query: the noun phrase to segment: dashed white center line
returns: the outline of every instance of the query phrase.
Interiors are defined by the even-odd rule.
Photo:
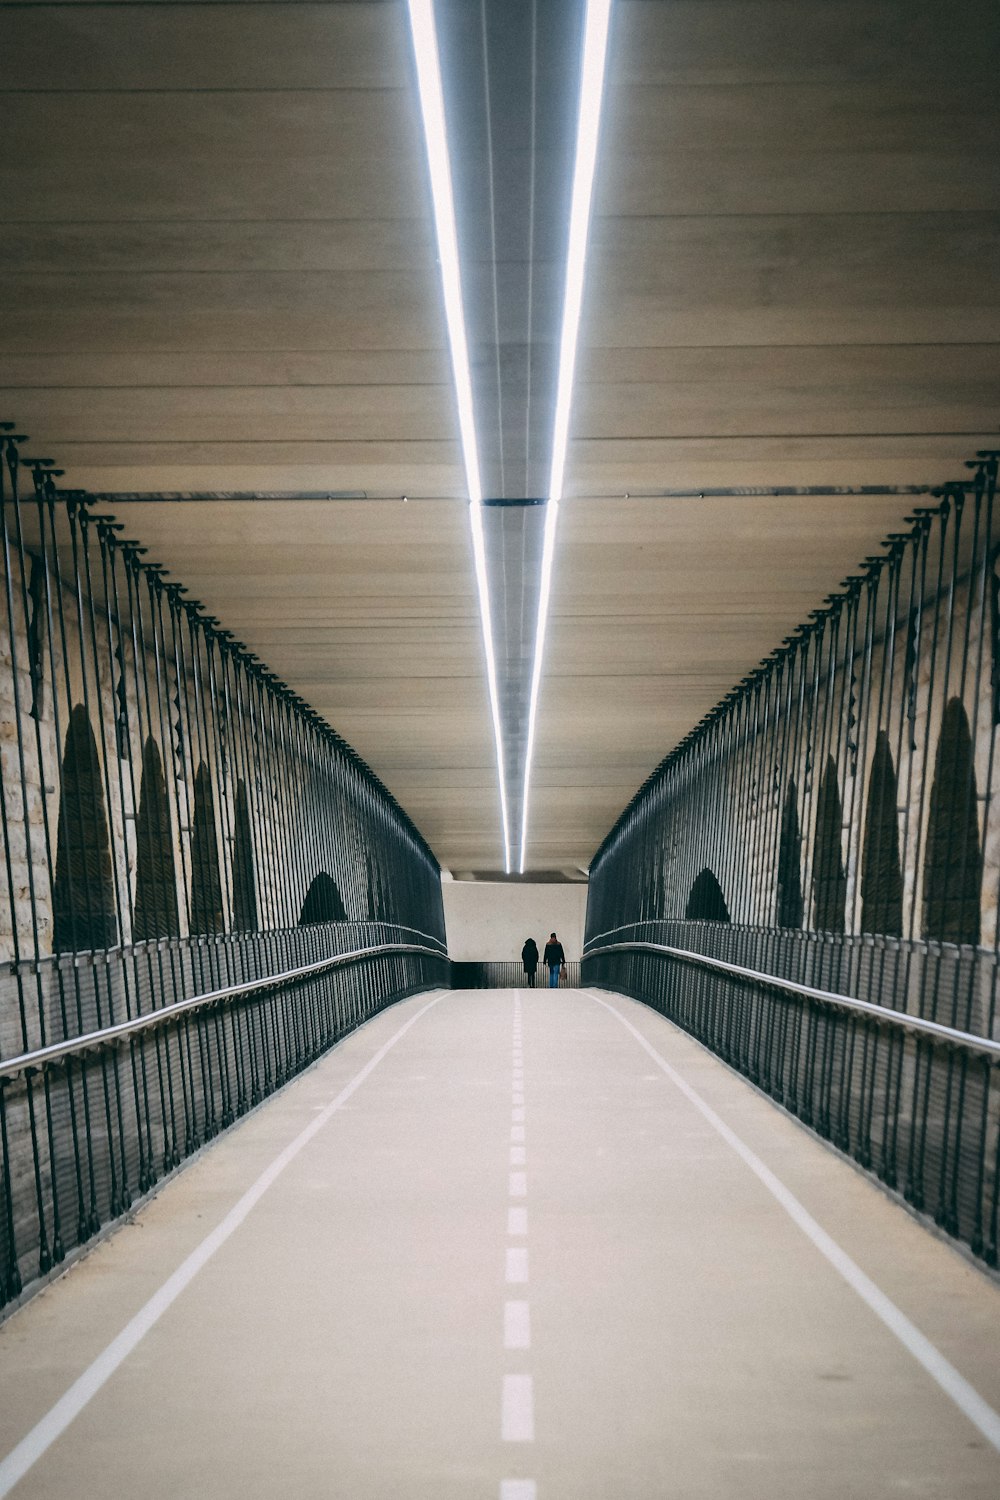
[[[504,1442],[528,1443],[534,1440],[534,1407],[533,1376],[524,1372],[504,1374],[502,1391],[501,1435]],[[520,1000],[516,1001],[512,1055],[512,1101],[509,1158],[511,1168],[523,1166],[526,1161],[525,1101]],[[504,1305],[504,1349],[514,1351],[525,1351],[531,1348],[530,1309],[527,1299],[507,1299]],[[528,1283],[528,1248],[524,1245],[509,1245],[505,1252],[505,1278],[509,1286]],[[537,1481],[527,1478],[507,1478],[499,1482],[499,1500],[537,1500]],[[527,1208],[520,1205],[508,1205],[507,1237],[526,1238],[528,1230]],[[527,1193],[527,1173],[511,1169],[509,1176],[509,1198],[524,1198]]]
[[[503,1383],[501,1436],[504,1442],[531,1442],[534,1438],[533,1380],[531,1374],[506,1374]]]
[[[511,1206],[508,1210],[508,1221],[507,1232],[509,1236],[526,1236],[528,1232],[528,1212],[526,1207],[519,1207]]]
[[[504,1309],[504,1347],[509,1350],[526,1350],[530,1348],[530,1324],[529,1305],[527,1300],[507,1300]]]
[[[506,1248],[506,1281],[510,1284],[523,1284],[528,1282],[528,1251],[526,1247],[520,1246]]]

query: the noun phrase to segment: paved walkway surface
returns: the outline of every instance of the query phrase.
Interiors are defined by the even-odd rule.
[[[0,1328],[0,1454],[0,1494],[36,1497],[144,1496],[144,1500],[425,1500],[870,1500],[898,1496],[994,1500],[1000,1493],[1000,1289],[696,1044],[639,1004],[594,991],[452,992],[412,999],[378,1017],[195,1161],[140,1214]]]

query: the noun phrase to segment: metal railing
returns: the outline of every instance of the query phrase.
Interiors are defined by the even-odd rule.
[[[999,1128],[993,1049],[1000,1023],[1000,595],[1000,527],[997,452],[979,452],[966,477],[934,492],[936,504],[920,507],[668,753],[630,802],[590,863],[584,977],[643,998],[677,1020],[985,1258],[996,1262]]]
[[[995,955],[1000,947],[1000,802],[995,794],[1000,770],[995,748],[1000,716],[1000,525],[996,503],[998,456],[982,454],[967,480],[943,487],[938,505],[916,508],[906,529],[892,534],[776,650],[729,692],[659,765],[608,834],[590,865],[587,939],[625,922],[686,919],[847,936],[874,934],[912,944],[939,943]]]
[[[453,961],[451,967],[451,987],[458,989],[529,988],[528,977],[520,961]],[[559,988],[574,988],[580,985],[581,966],[579,961],[571,961],[564,964],[559,983]],[[534,977],[534,987],[549,986],[549,972],[541,963]]]
[[[348,951],[314,963],[174,1002],[152,1012],[55,1043],[0,1061],[0,1081],[15,1078],[30,1071],[36,1072],[72,1057],[77,1057],[105,1046],[118,1044],[157,1028],[173,1024],[177,1019],[211,1007],[227,1005],[254,997],[261,997],[290,985],[317,978],[337,968],[366,959],[398,953],[417,953],[445,960],[447,956],[440,948],[408,943],[388,943],[381,946]]]
[[[48,459],[22,457],[22,439],[0,423],[0,705],[4,725],[0,811],[0,1303],[116,1217],[172,1167],[381,1005],[429,984],[448,984],[439,866],[418,829],[363,760],[308,704],[205,610],[91,495],[58,487],[60,473]]]
[[[191,1154],[310,1064],[344,1035],[388,1005],[420,990],[448,985],[448,959],[440,944],[397,941],[343,951],[305,965],[190,996],[150,1011],[12,1056],[0,1061],[0,1117],[4,1146],[4,1187],[0,1227],[0,1287],[3,1302],[18,1296],[23,1286],[61,1262],[71,1246],[84,1244]],[[29,1108],[33,1084],[44,1089],[45,1111]]]
[[[584,982],[634,996],[682,1027],[821,1135],[849,1155],[991,1265],[998,1264],[998,1213],[1000,1209],[1000,1134],[998,1127],[1000,1041],[914,1014],[756,970],[687,949],[641,940],[597,942],[584,951]]]

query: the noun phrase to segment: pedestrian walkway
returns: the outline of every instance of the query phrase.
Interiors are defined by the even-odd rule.
[[[996,1500],[1000,1484],[1000,1288],[695,1043],[638,1003],[593,991],[453,991],[416,997],[381,1014],[200,1156],[130,1222],[0,1327],[0,1493],[24,1498],[139,1494],[149,1500],[662,1500],[879,1500],[893,1496]]]

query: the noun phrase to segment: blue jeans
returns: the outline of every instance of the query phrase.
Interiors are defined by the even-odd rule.
[[[560,968],[560,964],[549,965],[549,988],[557,987],[559,978]]]

